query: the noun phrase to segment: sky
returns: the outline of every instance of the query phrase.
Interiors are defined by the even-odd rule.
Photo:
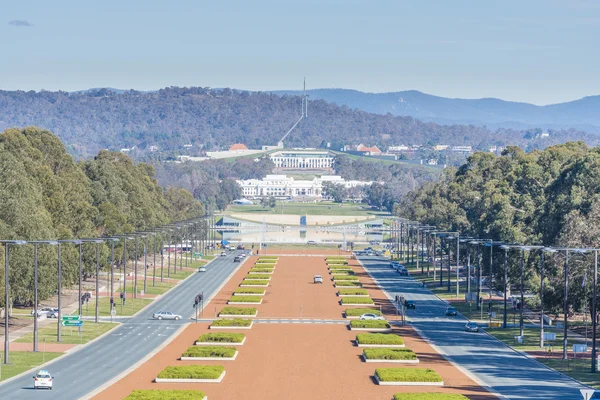
[[[251,90],[300,89],[305,75],[308,88],[345,88],[371,92],[414,90],[445,97],[464,98],[493,97],[542,105],[569,101],[600,93],[600,0],[377,0],[309,0],[299,1],[277,0],[228,1],[180,0],[104,0],[100,2],[52,0],[0,0],[0,90],[57,90],[72,91],[98,87],[149,90],[170,86],[228,87]]]

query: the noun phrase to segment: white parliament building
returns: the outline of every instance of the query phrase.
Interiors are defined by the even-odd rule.
[[[327,175],[316,177],[312,180],[296,180],[292,177],[284,175],[268,175],[262,179],[237,180],[237,183],[241,186],[244,198],[257,198],[267,196],[273,196],[277,198],[283,198],[299,196],[304,196],[313,197],[316,199],[322,198],[323,186],[323,182],[330,182],[343,185],[347,188],[366,186],[371,185],[372,182],[358,181],[345,181],[341,176]]]
[[[288,150],[283,150],[272,153],[269,156],[275,166],[276,171],[295,170],[320,170],[333,171],[334,165],[334,158],[332,154],[326,150],[306,149],[292,149]]]

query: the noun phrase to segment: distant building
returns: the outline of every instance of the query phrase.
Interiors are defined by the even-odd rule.
[[[245,198],[241,198],[243,199],[234,200],[233,203],[233,204],[244,205],[251,205],[255,204],[251,201]]]
[[[400,145],[398,146],[391,146],[388,148],[388,152],[392,153],[397,152],[402,152],[409,151],[412,149],[408,146],[404,145]]]
[[[153,145],[149,147],[149,151],[152,152],[156,152],[158,150],[158,146],[154,145]]]
[[[447,145],[437,145],[433,147],[434,152],[435,151],[441,151],[446,150],[451,146]]]
[[[247,146],[243,144],[239,143],[235,143],[237,144],[233,144],[229,149],[229,151],[243,151],[248,150]]]
[[[357,146],[356,151],[364,153],[368,155],[380,154],[381,152],[381,150],[376,146],[371,147],[367,147],[361,144]]]
[[[124,148],[120,149],[120,152],[124,153],[128,153],[132,151],[137,147],[135,146],[134,146],[130,148]]]
[[[184,149],[188,149],[192,147],[195,147],[190,143],[186,144],[184,144],[183,147]]]
[[[551,135],[547,132],[544,132],[540,134],[540,138],[546,138],[550,136]]]
[[[282,171],[289,170],[306,170],[329,171],[333,171],[335,157],[329,151],[321,150],[291,149],[293,150],[284,150],[275,152],[269,155],[269,157],[274,164],[276,170]]]
[[[460,152],[470,153],[474,150],[472,150],[472,146],[453,146],[451,149],[451,151]]]
[[[436,159],[429,159],[427,162],[428,165],[438,165],[438,160]]]

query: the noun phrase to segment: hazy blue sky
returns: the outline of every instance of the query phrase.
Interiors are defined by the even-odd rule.
[[[381,92],[414,89],[441,96],[471,98],[492,97],[543,104],[566,101],[600,93],[600,0],[450,0],[389,1],[317,0],[169,1],[134,0],[70,1],[57,0],[17,1],[0,0],[0,88],[2,90],[76,90],[94,87],[132,88],[146,90],[170,86],[230,87],[255,90],[299,89],[304,75],[310,88],[335,87]]]

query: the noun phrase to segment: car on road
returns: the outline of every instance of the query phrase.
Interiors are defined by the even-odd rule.
[[[409,275],[408,271],[404,268],[402,267],[397,270],[400,275],[403,276],[407,276]]]
[[[367,314],[362,314],[359,319],[362,320],[384,320],[386,319],[382,316],[375,314],[369,313],[365,313]]]
[[[243,260],[243,256],[239,255],[236,255],[234,258],[234,262],[241,262]]]
[[[464,327],[465,332],[479,332],[479,328],[477,324],[475,322],[471,322],[471,321],[466,323],[465,328]]]
[[[238,250],[244,250],[245,248],[246,247],[242,244],[239,244],[237,247]]]
[[[445,311],[445,315],[448,316],[457,316],[457,312],[456,308],[452,307],[447,307]]]
[[[308,242],[307,240],[307,245],[316,245],[317,243],[317,242],[313,240],[309,240]]]
[[[390,267],[394,269],[397,269],[400,265],[401,264],[397,261],[394,261],[390,262]]]
[[[34,389],[42,388],[46,388],[52,390],[53,384],[53,378],[47,370],[41,370],[33,377],[34,381]]]
[[[223,250],[220,254],[221,257],[223,257],[227,256],[227,253],[224,251]]]
[[[182,318],[181,315],[178,315],[171,312],[165,311],[160,311],[158,312],[153,314],[152,318],[154,319],[161,320],[179,320]]]
[[[321,275],[315,275],[314,278],[313,282],[316,283],[321,283],[321,284],[323,283],[323,279]]]
[[[198,272],[206,272],[206,268],[205,266],[201,266],[200,268],[199,266]]]
[[[38,317],[45,314],[47,318],[57,318],[58,312],[58,308],[44,307],[42,308],[37,310]],[[33,316],[34,314],[34,310],[32,310],[30,314]]]
[[[404,306],[408,309],[416,309],[416,305],[415,301],[411,300],[405,300],[404,302]]]

